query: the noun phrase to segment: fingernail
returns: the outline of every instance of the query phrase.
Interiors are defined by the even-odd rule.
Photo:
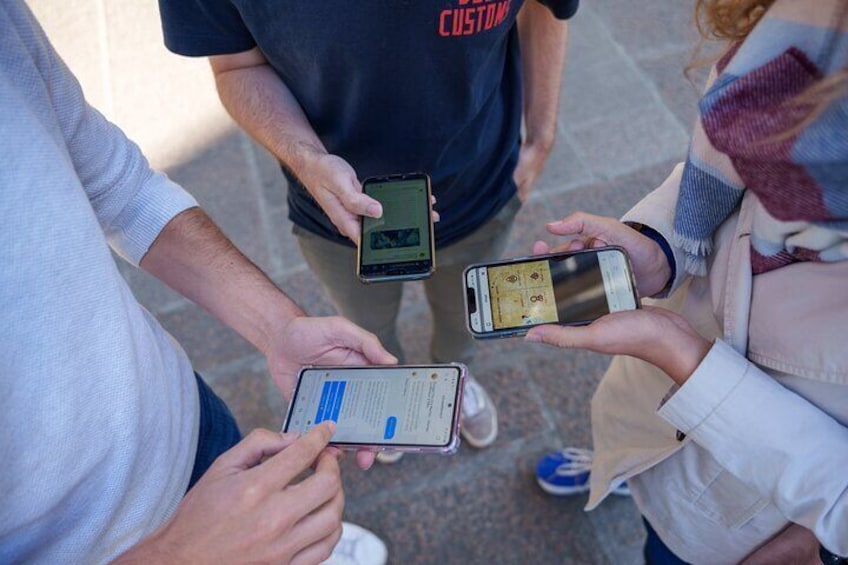
[[[334,434],[336,430],[336,426],[335,422],[331,421],[327,421],[328,425],[328,427],[331,433]]]
[[[541,337],[537,334],[533,333],[529,333],[525,335],[525,340],[526,342],[537,343],[541,343],[542,341]]]
[[[382,208],[380,204],[376,203],[373,203],[368,206],[367,211],[368,215],[374,218],[378,218],[382,216]]]

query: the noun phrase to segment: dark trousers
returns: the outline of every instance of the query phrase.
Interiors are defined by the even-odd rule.
[[[218,456],[232,447],[241,440],[241,434],[234,418],[228,407],[212,390],[196,372],[195,374],[199,393],[200,407],[200,418],[198,443],[193,470],[187,490],[191,488],[208,469]]]
[[[643,516],[643,522],[647,532],[647,537],[643,551],[646,565],[689,565],[679,558],[663,543],[648,521]]]

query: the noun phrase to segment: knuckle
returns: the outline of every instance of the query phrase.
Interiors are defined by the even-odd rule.
[[[270,438],[271,437],[276,436],[276,434],[266,429],[262,428],[255,428],[249,432],[246,438],[249,442],[256,443],[261,442]]]
[[[278,512],[274,517],[273,529],[275,536],[279,537],[282,533],[287,532],[293,528],[302,517],[291,512]]]
[[[254,521],[251,535],[257,543],[267,543],[272,541],[278,536],[279,530],[279,525],[280,521],[278,517],[272,514],[262,513]]]
[[[241,497],[240,498],[243,506],[251,507],[255,507],[259,502],[265,498],[265,493],[255,482],[246,482],[242,489]]]
[[[337,493],[341,491],[343,484],[340,474],[335,470],[331,472],[327,470],[323,470],[315,474],[315,478],[317,482],[317,486],[322,492],[331,493]]]

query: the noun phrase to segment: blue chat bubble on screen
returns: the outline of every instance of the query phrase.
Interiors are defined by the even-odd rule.
[[[384,439],[392,439],[395,434],[397,423],[397,417],[392,416],[387,419],[385,428],[384,433]]]
[[[346,381],[326,381],[323,385],[320,399],[315,418],[315,425],[326,420],[338,421],[339,414],[346,388]]]

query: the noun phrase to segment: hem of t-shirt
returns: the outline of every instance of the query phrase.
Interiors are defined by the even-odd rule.
[[[553,3],[540,2],[550,10],[557,19],[564,20],[570,19],[577,13],[579,6],[579,0],[575,0],[574,2],[570,3],[566,6],[563,6],[559,4]]]
[[[165,39],[165,45],[168,50],[176,54],[193,57],[213,56],[244,52],[256,47],[255,41],[242,39],[234,40],[215,35],[205,35],[169,34]]]
[[[339,232],[332,233],[325,230],[319,231],[301,221],[301,217],[296,219],[290,216],[289,219],[293,225],[293,233],[297,236],[302,236],[304,235],[316,237],[350,248],[358,247],[348,238],[344,236]],[[497,215],[509,201],[509,198],[504,204],[484,219],[481,223],[467,229],[452,233],[445,237],[440,238],[436,237],[436,248],[440,250],[455,244],[459,243],[465,238],[470,236]]]

